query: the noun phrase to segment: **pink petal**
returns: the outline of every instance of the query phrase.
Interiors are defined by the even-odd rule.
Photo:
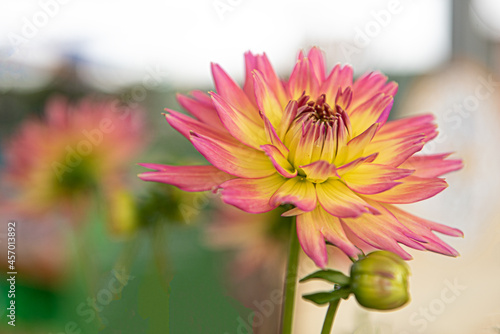
[[[348,87],[352,86],[353,74],[352,66],[346,65],[342,68],[338,63],[332,70],[326,80],[322,84],[319,90],[319,94],[325,94],[327,98],[327,104],[334,100],[339,90],[344,91]]]
[[[341,181],[332,179],[322,183],[316,184],[316,191],[318,200],[322,207],[331,215],[342,218],[349,217],[357,217],[366,212],[378,213],[378,211],[354,193],[345,185]]]
[[[200,191],[213,190],[222,183],[235,177],[220,170],[213,166],[175,166],[156,164],[150,164],[144,163],[142,164],[138,164],[144,167],[156,170],[155,172],[146,172],[138,175],[143,181],[151,181],[165,183],[173,185],[185,191],[194,192]]]
[[[250,178],[260,178],[274,174],[275,170],[271,162],[264,152],[253,149],[242,144],[238,146],[207,137],[200,134],[192,133],[190,140],[198,151],[212,164],[218,168],[232,175]]]
[[[352,101],[352,92],[351,87],[347,87],[346,89],[342,91],[339,87],[339,89],[335,98],[335,104],[343,109],[344,111],[349,109],[350,105]]]
[[[324,268],[328,261],[325,243],[325,238],[352,258],[357,257],[361,253],[359,249],[355,247],[346,235],[342,226],[338,218],[330,215],[319,206],[314,210],[297,216],[297,232],[300,243],[305,253],[320,267]]]
[[[229,132],[240,141],[245,144],[256,149],[259,149],[260,145],[266,144],[267,142],[262,119],[259,119],[260,123],[256,123],[251,119],[247,117],[246,113],[233,106],[220,96],[215,93],[212,93],[212,98],[220,118]]]
[[[297,57],[297,62],[302,60],[303,58],[304,60],[305,55],[304,57],[304,53],[303,49],[301,49],[298,54]]]
[[[287,131],[288,130],[290,125],[293,121],[295,118],[297,114],[298,106],[297,101],[293,100],[292,99],[287,105],[283,113],[283,117],[281,120],[280,125],[276,128],[278,136],[283,140]]]
[[[459,254],[457,251],[448,245],[431,232],[434,230],[451,236],[459,237],[463,237],[463,234],[460,230],[426,220],[422,218],[412,215],[392,205],[384,205],[398,220],[398,221],[423,239],[422,245],[428,250],[451,256],[458,256]]]
[[[328,127],[326,130],[326,136],[324,140],[322,149],[321,154],[319,158],[319,160],[323,160],[329,162],[333,162],[333,161],[336,156],[338,148],[336,134],[333,133],[338,131],[332,127]]]
[[[206,93],[202,91],[198,90],[192,90],[190,94],[199,102],[208,106],[212,105],[212,102],[210,96]]]
[[[434,196],[442,191],[447,187],[447,183],[443,179],[437,178],[422,178],[414,176],[409,176],[398,181],[401,183],[387,191],[381,193],[365,196],[373,200],[384,203],[401,204],[405,204],[417,202]]]
[[[337,129],[337,135],[336,139],[337,143],[336,142],[337,150],[337,155],[343,151],[339,148],[342,148],[346,146],[350,136],[352,134],[352,130],[349,125],[350,125],[350,121],[347,115],[344,113],[347,117],[344,118],[340,117],[338,118]]]
[[[273,145],[267,144],[269,145],[262,145],[261,147],[264,151],[270,158],[273,165],[276,169],[283,177],[290,178],[297,176],[297,170],[290,164],[286,158],[280,151],[280,150]]]
[[[372,72],[364,75],[355,81],[353,85],[353,100],[351,106],[352,111],[367,101],[371,99],[376,95],[380,93],[392,93],[397,91],[397,83],[392,83],[386,84],[388,78],[382,74],[378,72]]]
[[[365,164],[343,175],[342,179],[351,190],[361,194],[375,194],[387,191],[390,189],[401,183],[395,181],[411,175],[414,170],[395,168],[383,165],[371,164]]]
[[[337,173],[337,169],[335,165],[323,160],[319,160],[304,166],[299,166],[305,173],[307,179],[313,182],[322,182],[326,180],[331,177],[339,177]]]
[[[304,92],[309,95],[314,99],[318,98],[318,86],[319,84],[315,76],[311,72],[313,71],[311,62],[310,62],[309,58],[301,58],[296,64],[290,76],[288,83],[289,90],[291,99],[295,100],[299,99]]]
[[[364,131],[375,123],[379,123],[381,129],[386,121],[390,113],[393,103],[393,97],[382,94],[377,94],[367,101],[355,108],[349,115],[354,132],[354,136]]]
[[[424,142],[428,142],[437,136],[437,126],[433,122],[435,118],[431,115],[424,115],[420,116],[410,117],[388,122],[378,131],[373,141],[380,141],[415,135],[419,135],[424,137]]]
[[[200,97],[202,93],[207,98],[209,103],[204,99],[190,98],[177,93],[177,99],[180,105],[201,122],[216,128],[216,130],[225,130],[225,129],[209,96],[208,96],[201,92],[193,92],[190,94],[195,94]]]
[[[271,122],[276,129],[279,125],[283,116],[283,108],[279,100],[274,92],[272,87],[270,87],[264,79],[262,74],[257,70],[253,71],[254,78],[255,96],[260,110]]]
[[[298,239],[304,252],[315,262],[317,266],[323,268],[326,266],[328,259],[324,238],[320,231],[317,227],[315,217],[311,212],[310,212],[297,216],[296,221]]]
[[[262,56],[258,55],[254,55],[249,51],[244,54],[245,60],[245,80],[244,84],[243,89],[245,93],[250,99],[253,104],[257,105],[255,98],[254,91],[254,86],[253,71],[258,68],[258,58]]]
[[[317,148],[316,141],[318,134],[320,130],[318,126],[313,125],[314,128],[311,128],[305,131],[304,127],[298,128],[298,132],[303,134],[299,134],[291,135],[294,137],[289,145],[290,149],[289,157],[289,161],[296,167],[302,165],[306,165],[310,163],[313,158],[314,151],[319,152]],[[287,138],[291,133],[287,134]]]
[[[165,115],[165,116],[169,124],[186,138],[190,140],[191,133],[192,131],[223,141],[232,142],[236,142],[235,138],[231,136],[227,130],[221,131],[217,130],[212,126],[202,123],[195,119],[189,117],[183,114],[169,109],[165,110],[170,113]]]
[[[212,73],[214,80],[217,92],[223,98],[237,109],[245,113],[247,117],[253,120],[258,123],[260,120],[257,107],[253,104],[249,98],[245,93],[227,74],[219,65],[211,63]]]
[[[399,167],[413,169],[415,170],[414,176],[429,178],[437,177],[447,173],[461,169],[463,166],[462,160],[458,159],[444,160],[451,154],[448,153],[444,154],[440,154],[425,156],[412,156]]]
[[[365,163],[370,163],[374,161],[377,157],[379,153],[374,153],[374,154],[356,159],[336,169],[340,177],[341,176],[347,173],[355,168]]]
[[[314,47],[310,49],[310,50],[307,57],[310,59],[312,67],[312,72],[315,76],[318,82],[321,83],[325,80],[325,75],[326,71],[325,66],[325,60],[323,54],[319,48],[315,47]]]
[[[403,250],[397,243],[402,243],[417,250],[425,250],[424,246],[412,239],[412,237],[418,238],[419,236],[414,233],[403,225],[395,218],[393,214],[381,205],[372,201],[369,203],[376,207],[380,214],[376,215],[365,214],[359,218],[345,218],[341,219],[345,227],[349,229],[358,237],[365,242],[374,247],[390,251],[400,255],[403,259],[408,260],[412,258],[410,254]]]
[[[290,217],[299,215],[304,213],[306,212],[296,207],[293,208],[285,212],[280,216],[285,217]]]
[[[235,206],[249,213],[262,213],[270,211],[277,207],[277,204],[273,204],[269,201],[271,197],[286,180],[278,174],[276,173],[263,178],[247,179],[239,178],[227,181],[220,185],[222,198],[224,202]]]
[[[375,123],[359,135],[350,140],[344,148],[338,152],[335,161],[337,163],[340,165],[347,161],[352,161],[359,158],[363,154],[365,149],[373,138],[378,128],[379,124]]]
[[[254,56],[249,52],[245,54],[246,66],[246,76],[244,89],[248,96],[250,96],[255,100],[254,91],[254,81],[252,71],[257,70],[262,73],[263,78],[267,84],[272,90],[281,104],[282,108],[284,108],[290,99],[282,82],[276,74],[265,53],[262,55],[258,55]]]
[[[361,221],[360,219],[345,219],[344,217],[341,221],[345,230],[351,232],[364,242],[373,247],[378,249],[387,250],[399,255],[402,259],[406,260],[410,260],[413,258],[410,254],[400,247],[396,240],[389,236],[379,232],[376,228],[369,230],[361,224],[368,224],[372,223],[372,220]]]
[[[306,180],[302,177],[294,177],[296,178],[289,179],[275,192],[270,201],[271,205],[279,205],[288,203],[293,204],[303,211],[312,211],[316,206],[317,201],[316,197],[316,193],[314,188],[314,184]]]
[[[425,136],[423,135],[414,134],[407,136],[394,138],[381,141],[374,141],[378,136],[376,135],[375,137],[365,149],[363,154],[371,154],[378,153],[378,155],[374,162],[378,164],[383,164],[394,167],[397,167],[414,154],[422,149],[425,143]]]
[[[382,93],[393,96],[393,97],[397,94],[398,90],[398,83],[392,81],[392,82],[387,83],[380,91]]]
[[[352,243],[346,235],[339,218],[333,216],[329,214],[324,210],[319,207],[312,212],[313,218],[325,238],[334,245],[339,248],[351,258],[355,258],[361,254],[360,250]]]
[[[276,147],[282,153],[285,158],[288,158],[289,149],[286,147],[278,135],[275,129],[267,117],[263,114],[262,113],[262,117],[264,121],[266,136],[267,141]]]

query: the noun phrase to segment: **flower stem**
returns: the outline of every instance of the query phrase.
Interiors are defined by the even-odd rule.
[[[325,319],[321,333],[322,334],[329,334],[331,333],[331,329],[333,324],[337,309],[340,302],[340,298],[336,300],[331,302],[329,305],[327,313],[325,317]]]
[[[295,300],[295,294],[297,282],[297,275],[300,245],[297,237],[295,216],[290,230],[290,240],[287,271],[285,278],[285,287],[284,302],[282,314],[282,327],[281,334],[290,334],[292,331]]]

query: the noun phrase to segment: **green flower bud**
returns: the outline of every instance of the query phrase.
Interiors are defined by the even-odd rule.
[[[376,251],[369,254],[365,257],[354,263],[351,268],[351,281],[350,286],[359,304],[367,308],[381,310],[391,310],[402,306],[408,302],[410,298],[408,288],[408,277],[410,274],[409,265],[397,255],[387,251]]]

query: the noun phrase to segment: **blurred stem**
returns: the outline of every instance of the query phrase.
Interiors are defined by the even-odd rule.
[[[169,226],[157,220],[149,229],[151,244],[153,255],[153,266],[150,270],[156,271],[156,278],[149,282],[149,284],[159,284],[155,290],[150,292],[156,294],[153,296],[149,295],[147,299],[153,298],[154,309],[159,308],[159,311],[154,311],[157,316],[151,318],[151,325],[149,333],[155,333],[159,332],[168,334],[169,332],[170,312],[169,301],[171,289],[170,284],[173,278],[173,273],[171,269],[171,260],[169,254],[168,240]],[[158,318],[158,312],[161,312],[160,316]],[[159,282],[155,281],[157,278]]]
[[[150,231],[150,235],[152,243],[152,246],[155,264],[162,281],[162,285],[167,293],[170,289],[170,281],[172,280],[173,276],[170,270],[171,265],[170,258],[168,253],[167,230],[166,226],[160,222],[156,222],[153,227]]]
[[[299,254],[300,245],[298,239],[296,229],[296,219],[293,217],[292,225],[290,231],[288,262],[287,272],[285,278],[285,288],[284,301],[282,315],[282,327],[281,334],[289,334],[292,332],[295,301],[295,294],[297,282],[297,277]]]
[[[72,219],[76,221],[77,225],[72,230],[73,237],[76,248],[77,264],[81,272],[80,274],[84,281],[88,294],[94,294],[96,290],[99,264],[96,262],[96,257],[92,255],[97,253],[96,244],[96,240],[94,236],[96,228],[105,223],[105,210],[102,205],[103,195],[98,188],[92,190],[91,195],[91,202],[89,208],[84,217],[73,216]]]
[[[330,302],[323,326],[321,333],[322,334],[330,334],[338,306],[340,302],[340,299],[337,299],[336,301]]]
[[[95,267],[89,257],[88,252],[87,241],[85,235],[81,233],[82,232],[75,229],[80,228],[84,228],[82,227],[77,227],[68,232],[71,237],[72,244],[74,248],[73,253],[74,258],[75,256],[75,265],[76,275],[81,278],[87,294],[92,294],[94,290]]]

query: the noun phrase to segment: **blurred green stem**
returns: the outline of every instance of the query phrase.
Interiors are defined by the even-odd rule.
[[[285,278],[285,287],[284,302],[282,314],[282,327],[281,334],[290,334],[292,331],[295,300],[295,294],[297,282],[297,275],[300,245],[298,239],[296,229],[296,219],[293,217],[292,225],[290,231],[290,240],[287,272]]]
[[[321,333],[322,334],[330,334],[338,306],[340,302],[340,299],[337,299],[337,300],[330,302],[323,326]]]
[[[162,280],[162,285],[166,292],[170,291],[170,282],[173,277],[172,273],[170,270],[171,265],[169,256],[168,252],[167,229],[165,225],[160,222],[156,222],[150,231],[150,236],[152,243],[152,247],[154,258],[155,263],[159,274]]]

